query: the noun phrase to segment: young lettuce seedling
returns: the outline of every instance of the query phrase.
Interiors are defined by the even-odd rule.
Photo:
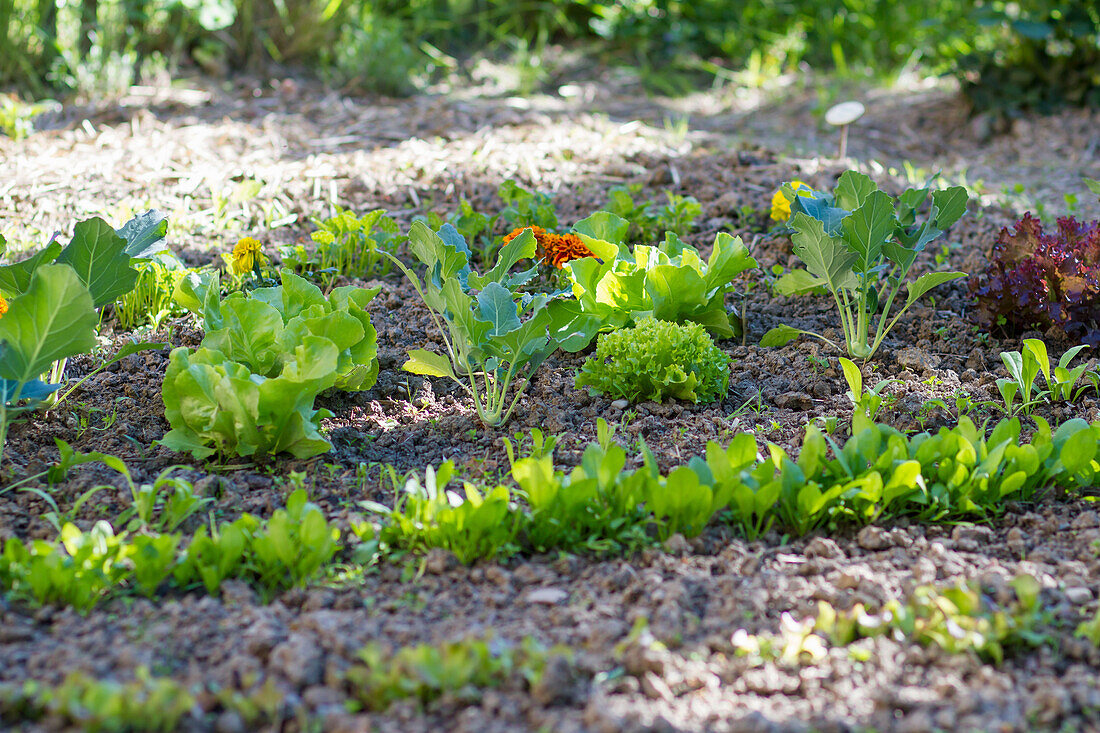
[[[813,335],[856,359],[869,359],[904,312],[929,290],[945,282],[967,276],[962,272],[930,272],[909,283],[905,281],[919,253],[966,213],[967,193],[959,186],[931,192],[932,202],[928,218],[918,225],[915,217],[931,191],[928,187],[907,190],[895,199],[879,189],[869,177],[855,171],[844,172],[833,195],[815,191],[797,196],[789,183],[781,189],[791,206],[790,225],[795,253],[803,260],[807,269],[791,271],[776,283],[777,292],[785,295],[804,294],[824,285],[833,297],[839,312],[845,340],[844,348],[820,334],[783,325],[769,331],[760,342],[764,346],[782,346],[802,334]],[[908,294],[900,310],[891,319],[890,310],[903,284]]]
[[[852,403],[854,408],[866,417],[865,425],[873,424],[883,403],[882,391],[890,384],[902,381],[895,379],[882,379],[873,388],[869,387],[864,392],[862,375],[858,366],[850,360],[844,357],[839,358],[844,376],[850,388],[847,394]],[[858,432],[860,428],[854,426],[853,432]]]

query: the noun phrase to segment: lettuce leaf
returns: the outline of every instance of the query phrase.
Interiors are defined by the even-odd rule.
[[[313,410],[316,395],[334,384],[339,350],[333,342],[321,336],[308,335],[304,337],[286,361],[279,375],[270,378],[251,372],[247,366],[236,362],[218,350],[178,348],[172,351],[162,390],[166,416],[172,428],[161,441],[165,446],[201,459],[214,454],[248,456],[288,452],[298,458],[308,458],[328,451],[332,446],[319,434],[320,420],[331,415],[327,410]]]
[[[555,334],[566,351],[575,352],[586,348],[597,333],[609,332],[651,316],[664,321],[700,324],[715,338],[730,338],[740,334],[742,326],[738,313],[726,311],[725,295],[733,289],[733,281],[740,273],[757,265],[740,238],[722,232],[716,237],[710,258],[704,262],[696,249],[684,244],[671,232],[658,247],[637,245],[632,251],[623,241],[627,230],[626,222],[607,212],[597,212],[573,227],[585,243],[603,261],[593,258],[575,259],[566,265],[573,293],[580,306],[579,312]]]
[[[353,391],[369,389],[376,382],[379,368],[377,357],[377,335],[365,308],[381,288],[364,289],[352,286],[337,288],[326,298],[317,286],[284,269],[281,273],[281,286],[254,289],[250,294],[234,293],[219,301],[217,297],[218,283],[217,274],[195,275],[184,279],[177,288],[176,300],[193,312],[202,315],[207,330],[201,346],[222,352],[228,359],[246,366],[254,373],[271,378],[281,373],[299,344],[309,336],[323,337],[335,345],[338,351],[334,386],[343,390]]]

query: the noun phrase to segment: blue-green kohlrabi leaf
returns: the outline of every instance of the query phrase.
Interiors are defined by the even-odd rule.
[[[406,371],[419,375],[449,378],[458,382],[449,357],[439,355],[423,349],[415,349],[408,352],[409,360],[401,367]]]
[[[511,292],[498,283],[489,283],[477,296],[480,318],[492,324],[492,328],[488,335],[492,337],[499,337],[520,327],[521,323],[518,314],[518,309]]]
[[[811,274],[807,270],[797,269],[785,274],[777,280],[774,285],[775,291],[779,294],[787,296],[811,292],[822,289],[825,284],[823,279]]]
[[[437,289],[450,279],[457,277],[465,288],[470,269],[469,264],[470,251],[465,241],[450,224],[444,224],[437,235],[422,221],[416,221],[411,227],[409,237],[409,247],[413,254],[427,267],[426,280]]]
[[[935,272],[924,274],[916,280],[907,284],[907,294],[906,307],[910,306],[918,300],[924,293],[941,284],[959,278],[967,277],[967,273],[961,272]]]
[[[792,216],[788,221],[788,225],[792,226],[793,218],[800,213],[804,213],[822,224],[823,230],[831,236],[838,237],[841,233],[841,222],[851,212],[847,209],[834,206],[832,196],[818,192],[811,196],[796,195],[792,187],[788,199],[791,203]],[[789,184],[785,184],[784,191],[786,195]]]
[[[62,249],[62,245],[55,241],[31,257],[19,262],[8,265],[0,266],[0,293],[6,294],[9,299],[25,292],[29,285],[34,272],[40,265],[55,261]]]
[[[876,185],[868,175],[853,170],[849,170],[841,175],[834,192],[835,203],[838,208],[853,211],[861,206],[869,195],[878,189]]]
[[[954,186],[949,188],[933,192],[932,197],[935,211],[933,215],[935,226],[945,231],[960,218],[966,211],[968,196],[965,189],[961,186]]]
[[[549,342],[548,331],[554,320],[556,311],[563,305],[561,301],[552,301],[545,307],[539,308],[532,316],[512,330],[505,333],[486,345],[486,351],[504,362],[514,363],[518,370],[522,365],[530,363],[533,370],[557,347]]]
[[[19,399],[33,402],[43,400],[62,386],[61,384],[48,384],[36,379],[23,385],[23,387],[19,392]],[[16,380],[0,379],[0,400],[7,403],[14,398],[19,384]],[[0,343],[0,361],[2,363],[5,344]]]
[[[907,271],[915,259],[918,252],[923,251],[928,244],[936,239],[965,213],[968,198],[964,188],[959,185],[932,193],[933,205],[929,218],[919,227],[912,227],[915,216],[910,209],[900,221],[906,228],[898,231],[898,240],[888,242],[885,248],[886,255],[901,267],[902,271]]]
[[[70,266],[52,264],[39,267],[32,277],[26,292],[11,301],[8,312],[0,320],[0,341],[6,344],[0,363],[0,378],[26,383],[35,380],[57,360],[88,351],[95,346],[95,330],[98,320],[90,294]]]
[[[451,279],[444,282],[441,292],[442,300],[448,312],[450,327],[461,337],[456,339],[455,349],[461,349],[460,344],[464,343],[475,349],[481,347],[486,341],[493,324],[489,321],[482,319],[474,308],[475,298],[465,291],[458,279]]]
[[[790,225],[796,230],[792,237],[795,253],[805,262],[810,273],[824,280],[832,291],[850,286],[856,281],[852,268],[859,259],[859,255],[847,249],[841,241],[827,235],[821,222],[800,211],[791,218]]]
[[[127,241],[117,234],[103,219],[96,217],[76,224],[72,241],[61,252],[56,260],[57,264],[69,264],[91,293],[96,308],[114,301],[118,297],[132,290],[139,274],[130,265],[130,257],[126,252]]]
[[[896,208],[896,215],[900,224],[907,227],[914,223],[917,211],[928,197],[929,188],[925,187],[923,188],[913,188],[907,189],[901,193],[898,197]]]
[[[479,275],[471,272],[468,277],[468,287],[475,289],[483,289],[490,283],[499,283],[504,281],[512,267],[523,258],[533,258],[536,248],[536,242],[532,230],[528,229],[502,246],[499,252],[497,262],[494,267],[483,275]]]
[[[141,259],[148,258],[168,248],[161,243],[166,235],[168,223],[165,215],[155,210],[150,210],[134,217],[121,228],[116,233],[126,241],[125,251],[128,256]]]
[[[771,329],[760,339],[760,346],[769,347],[783,346],[801,335],[806,334],[806,331],[786,325],[781,325]]]
[[[893,203],[889,195],[881,191],[873,191],[865,197],[862,205],[842,221],[842,228],[845,242],[851,250],[857,253],[858,259],[855,266],[861,271],[865,272],[875,267],[881,259],[883,246],[894,231],[896,224]]]

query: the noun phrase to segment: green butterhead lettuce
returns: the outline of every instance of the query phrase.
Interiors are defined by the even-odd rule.
[[[597,333],[612,331],[650,316],[661,320],[679,323],[692,322],[700,324],[715,338],[732,338],[742,330],[741,317],[726,310],[725,295],[733,289],[733,279],[739,274],[757,265],[740,239],[721,232],[716,238],[711,256],[704,263],[697,250],[685,244],[671,231],[657,247],[639,245],[630,250],[624,243],[629,227],[628,222],[608,212],[598,212],[577,223],[574,230],[596,257],[571,261],[566,266],[580,311],[562,332],[562,349],[573,352],[585,349]]]
[[[335,344],[326,338],[311,335],[303,338],[284,364],[280,374],[270,378],[252,373],[247,366],[233,361],[217,350],[201,348],[192,352],[184,347],[172,351],[162,390],[166,416],[172,428],[161,442],[169,448],[182,452],[189,452],[196,458],[205,458],[213,454],[251,456],[286,451],[299,458],[307,458],[327,451],[332,447],[319,433],[320,420],[331,415],[328,411],[312,409],[316,395],[334,385],[339,352]]]
[[[255,289],[249,294],[236,292],[219,301],[217,275],[213,273],[193,273],[179,283],[175,296],[177,302],[203,318],[206,331],[202,346],[220,351],[228,358],[247,366],[252,372],[268,377],[278,376],[297,346],[308,336],[322,336],[337,346],[338,354],[334,387],[350,391],[369,389],[376,382],[378,371],[376,332],[365,308],[381,289],[347,286],[334,289],[327,298],[317,286],[286,270],[281,270],[281,285]]]

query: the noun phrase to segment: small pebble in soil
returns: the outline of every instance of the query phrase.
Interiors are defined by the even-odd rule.
[[[880,550],[890,548],[893,543],[889,533],[883,528],[871,525],[864,528],[857,534],[857,542],[862,549],[869,550]]]
[[[569,595],[567,591],[559,588],[550,587],[537,589],[528,592],[524,597],[525,602],[532,604],[537,604],[556,605],[567,599]]]
[[[804,552],[807,558],[813,558],[836,559],[843,557],[843,553],[836,541],[829,538],[819,537],[814,537],[807,545]]]
[[[1088,588],[1082,587],[1074,587],[1065,589],[1066,599],[1071,603],[1077,605],[1082,605],[1092,601],[1092,593]]]

